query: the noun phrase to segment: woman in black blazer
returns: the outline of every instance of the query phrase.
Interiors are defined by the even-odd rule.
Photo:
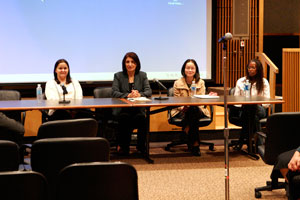
[[[114,74],[114,78],[112,86],[112,97],[119,98],[128,98],[147,97],[151,97],[152,93],[149,82],[147,76],[145,72],[140,71],[141,66],[140,61],[136,53],[132,52],[128,52],[124,57],[122,63],[122,71]],[[131,135],[134,128],[138,128],[138,135],[137,150],[141,152],[141,153],[145,153],[146,125],[145,108],[115,108],[112,113],[117,117],[119,126],[118,128],[119,130],[117,136],[118,147],[117,148],[119,154],[124,155],[129,155],[129,147],[131,139]]]

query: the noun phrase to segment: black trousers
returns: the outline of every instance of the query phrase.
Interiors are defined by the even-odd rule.
[[[194,146],[192,145],[196,142],[200,142],[199,135],[199,119],[206,117],[202,111],[198,106],[190,106],[183,110],[182,112],[175,116],[176,117],[178,117],[182,119],[182,123],[183,129],[188,126],[189,126],[188,138],[189,142],[189,146]]]
[[[118,126],[117,141],[119,146],[125,149],[129,149],[130,144],[131,140],[131,136],[134,129],[138,128],[137,143],[137,148],[140,150],[145,150],[146,133],[146,129],[147,125],[145,114],[143,112],[142,113],[140,108],[124,108],[122,110],[117,117],[118,122]]]
[[[243,105],[242,107],[238,107],[232,106],[229,107],[229,121],[234,124],[240,126],[242,126],[242,130],[240,136],[240,141],[242,141],[249,138],[249,133],[251,132],[253,133],[261,130],[261,126],[260,125],[259,120],[266,117],[267,115],[266,109],[263,106],[259,105]]]

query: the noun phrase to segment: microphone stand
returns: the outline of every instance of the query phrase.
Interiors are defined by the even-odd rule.
[[[70,103],[70,100],[65,100],[65,95],[68,93],[65,87],[66,86],[62,86],[63,92],[63,100],[59,101],[59,104],[66,104]]]
[[[158,100],[166,100],[169,98],[167,97],[162,97],[161,94],[161,87],[159,83],[158,82],[159,90],[159,97],[156,97],[153,99]]]
[[[229,200],[229,152],[228,154],[229,149],[228,145],[229,141],[229,137],[228,118],[227,120],[228,117],[227,112],[228,114],[227,101],[227,76],[226,72],[227,72],[226,62],[227,58],[226,55],[227,45],[227,41],[226,41],[224,42],[223,43],[223,48],[222,52],[223,62],[223,67],[224,91],[224,127],[224,143],[225,161],[225,199],[228,200]]]

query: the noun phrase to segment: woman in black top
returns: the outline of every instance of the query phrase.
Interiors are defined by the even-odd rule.
[[[128,98],[147,97],[151,97],[152,93],[149,82],[147,76],[145,72],[140,71],[141,66],[140,61],[136,53],[132,52],[128,52],[124,57],[122,63],[122,71],[114,74],[114,78],[112,88],[112,97],[119,98]],[[119,129],[117,136],[118,148],[118,152],[123,155],[129,155],[129,147],[131,139],[131,135],[134,128],[138,128],[138,141],[137,148],[141,153],[145,152],[146,126],[145,108],[114,108],[113,114],[117,117],[119,125],[118,129]]]

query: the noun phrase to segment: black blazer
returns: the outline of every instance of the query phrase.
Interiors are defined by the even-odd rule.
[[[112,86],[112,97],[117,98],[126,98],[131,91],[129,87],[128,75],[126,73],[126,75],[122,72],[118,72],[114,74],[114,78]],[[141,71],[137,74],[135,74],[134,81],[134,89],[139,91],[140,95],[144,97],[151,97],[152,93],[149,82],[147,76],[148,75],[144,72]]]
[[[112,86],[112,97],[117,98],[126,98],[131,91],[129,87],[129,83],[128,76],[129,75],[125,74],[121,71],[114,74],[114,78]],[[144,72],[140,71],[139,73],[135,74],[134,81],[134,89],[139,91],[140,95],[144,97],[151,97],[152,93],[149,82],[147,76],[148,75]],[[129,109],[115,108],[114,107],[113,112],[114,115],[118,115],[123,110],[127,110]],[[138,108],[140,111],[140,113],[145,113],[145,108]]]

